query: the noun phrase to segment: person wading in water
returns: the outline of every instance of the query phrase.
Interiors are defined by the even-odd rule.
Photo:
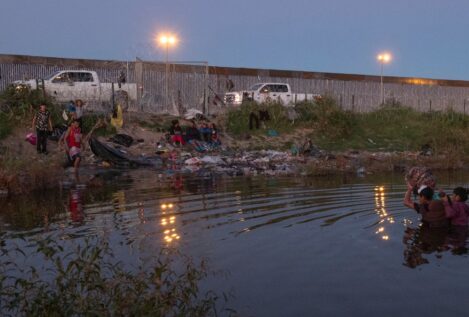
[[[74,119],[66,132],[61,140],[61,144],[65,144],[65,150],[68,157],[69,161],[74,168],[75,177],[77,184],[79,181],[79,167],[81,160],[81,148],[82,136],[80,127],[78,119]]]

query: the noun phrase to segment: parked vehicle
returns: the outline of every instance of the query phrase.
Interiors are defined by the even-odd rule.
[[[112,99],[113,84],[114,86],[114,97],[124,98],[128,101],[135,101],[137,97],[137,85],[134,83],[126,83],[116,84],[101,82],[96,71],[80,70],[63,70],[54,73],[43,79],[36,79],[24,81],[15,81],[14,85],[27,85],[32,89],[43,88],[47,94],[55,97],[58,102],[65,102],[72,100],[80,99],[86,102],[110,102]]]
[[[225,104],[234,106],[242,104],[243,101],[254,101],[259,103],[268,102],[279,102],[286,106],[293,105],[299,102],[307,100],[315,100],[322,97],[318,94],[296,93],[292,93],[290,85],[286,83],[256,83],[247,90],[243,91],[227,92],[224,97]]]

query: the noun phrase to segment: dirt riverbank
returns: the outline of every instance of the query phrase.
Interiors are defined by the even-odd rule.
[[[323,150],[313,145],[306,153],[301,153],[312,129],[303,128],[279,135],[269,135],[268,131],[252,134],[248,129],[244,135],[235,137],[223,131],[223,118],[217,118],[213,121],[221,128],[220,137],[223,145],[215,149],[199,152],[188,146],[179,148],[164,144],[164,153],[160,154],[161,164],[157,169],[171,169],[183,173],[190,173],[203,169],[213,173],[225,174],[229,176],[240,175],[270,175],[323,176],[340,173],[350,173],[363,175],[386,171],[403,172],[410,167],[418,165],[430,167],[435,170],[464,169],[467,158],[454,156],[450,153],[434,154],[432,150],[415,152],[408,151],[396,152],[378,152],[350,150],[338,152]],[[27,124],[15,129],[13,134],[0,142],[0,196],[12,195],[58,187],[63,181],[72,179],[71,170],[62,168],[66,157],[55,141],[48,141],[49,155],[37,154],[34,146],[23,140],[29,128]],[[134,140],[141,140],[128,148],[120,147],[120,150],[133,157],[155,157],[156,144],[165,139],[163,129],[168,126],[172,118],[168,116],[134,115],[126,117],[126,124],[118,132],[132,136]],[[93,168],[108,168],[109,164],[93,154],[86,144],[82,169],[83,176],[81,182],[88,186],[100,186],[93,182]],[[106,142],[109,137],[100,137],[101,141]]]

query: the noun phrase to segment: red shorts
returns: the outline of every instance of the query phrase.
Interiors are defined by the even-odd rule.
[[[172,136],[172,140],[174,143],[178,143],[178,142],[182,144],[184,144],[184,139],[183,141],[182,135],[174,135]]]

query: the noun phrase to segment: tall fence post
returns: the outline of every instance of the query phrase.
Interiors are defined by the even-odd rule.
[[[463,113],[465,116],[466,112],[466,98],[464,99],[463,108]]]
[[[204,114],[209,115],[210,113],[209,105],[208,100],[208,93],[207,89],[209,78],[209,71],[208,62],[207,62],[205,63],[204,64],[204,105]]]
[[[432,112],[432,101],[430,98],[429,103],[429,112]]]
[[[352,95],[352,112],[354,112],[355,108],[355,95]]]
[[[141,111],[143,110],[142,98],[144,86],[143,88],[143,61],[137,57],[136,59],[135,66],[135,78],[137,89],[137,109]]]

